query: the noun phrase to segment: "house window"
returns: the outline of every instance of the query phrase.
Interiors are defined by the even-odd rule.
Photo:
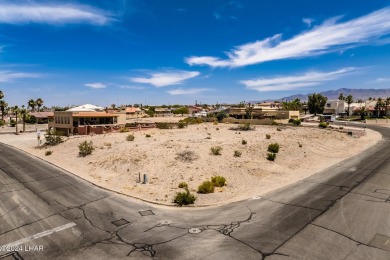
[[[327,103],[327,107],[330,108],[331,107],[331,103]]]

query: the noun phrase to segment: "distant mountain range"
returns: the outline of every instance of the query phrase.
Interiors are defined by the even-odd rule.
[[[365,100],[369,98],[369,97],[376,98],[376,99],[380,97],[383,98],[390,97],[390,88],[384,89],[356,89],[343,88],[336,90],[331,90],[322,92],[318,92],[321,94],[325,96],[330,100],[337,100],[341,92],[344,96],[345,97],[352,94],[353,98],[353,99],[357,101],[359,99]],[[280,101],[283,100],[288,101],[293,100],[297,98],[301,100],[302,101],[307,101],[308,97],[309,94],[296,94],[298,95],[293,95],[278,99],[276,99]],[[247,103],[258,103],[258,101],[250,101]],[[261,102],[265,102],[272,101],[274,100],[264,100]]]

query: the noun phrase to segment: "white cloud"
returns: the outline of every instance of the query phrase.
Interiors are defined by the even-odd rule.
[[[390,78],[378,78],[374,80],[373,83],[377,83],[390,82]]]
[[[304,23],[309,27],[311,27],[312,24],[315,20],[311,18],[303,18],[302,21]]]
[[[195,56],[186,58],[186,62],[190,65],[207,65],[213,67],[239,67],[275,60],[298,58],[320,55],[326,53],[337,51],[341,49],[355,47],[359,45],[363,45],[374,44],[380,37],[390,33],[390,7],[388,7],[358,18],[345,22],[336,23],[340,17],[327,20],[321,25],[312,28],[311,30],[303,32],[290,39],[283,41],[281,34],[277,34],[271,37],[258,41],[241,45],[226,53],[227,59],[209,56]]]
[[[27,78],[37,78],[42,76],[42,75],[34,73],[17,72],[11,71],[0,71],[0,82],[10,82],[16,79]]]
[[[344,76],[346,76],[356,72],[356,68],[351,67],[347,67],[336,71],[328,72],[308,72],[302,75],[294,76],[282,76],[271,78],[264,78],[240,81],[240,83],[245,85],[247,89],[257,90],[261,92],[270,91],[290,90],[305,87],[318,85],[322,83],[322,82],[334,80]]]
[[[120,85],[119,88],[124,89],[129,89],[138,90],[145,89],[145,87],[139,86],[132,86],[124,85]]]
[[[203,92],[209,91],[212,89],[206,88],[194,88],[190,89],[177,89],[168,91],[166,92],[172,95],[192,95],[199,94]]]
[[[196,71],[186,71],[179,70],[175,71],[161,72],[151,73],[150,77],[146,78],[147,77],[134,77],[130,78],[130,81],[138,83],[143,83],[150,84],[156,87],[162,87],[172,85],[182,84],[185,80],[198,76],[200,73]]]
[[[88,6],[80,5],[49,5],[27,4],[4,4],[0,4],[0,23],[15,24],[40,23],[51,24],[85,23],[100,25],[107,24],[111,19],[102,11]]]
[[[91,88],[94,89],[102,89],[107,87],[107,85],[102,83],[96,82],[98,83],[88,83],[83,85],[89,87]]]

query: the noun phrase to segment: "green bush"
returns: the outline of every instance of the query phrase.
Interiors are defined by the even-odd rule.
[[[271,137],[271,135],[270,134],[266,134],[266,139],[270,139]]]
[[[173,123],[163,122],[160,122],[156,123],[156,128],[161,129],[172,129],[173,127]]]
[[[198,188],[198,193],[206,194],[209,193],[213,193],[214,191],[214,184],[213,186],[212,182],[208,181],[204,181]]]
[[[88,155],[92,154],[93,150],[94,150],[93,143],[92,141],[86,142],[88,141],[83,141],[85,142],[80,143],[78,147],[79,147],[79,155],[82,157],[84,157]]]
[[[5,125],[5,121],[0,119],[0,126],[4,126]]]
[[[181,129],[185,127],[187,125],[183,122],[178,122],[177,125],[178,128]]]
[[[192,194],[190,193],[188,189],[185,190],[187,191],[177,193],[174,199],[174,203],[178,204],[180,206],[192,204],[194,204],[196,197]]]
[[[295,120],[291,118],[291,119],[288,120],[288,123],[294,123]]]
[[[242,153],[241,151],[235,150],[234,153],[234,157],[241,157]]]
[[[123,127],[120,129],[120,133],[129,132],[129,129],[125,127]]]
[[[128,136],[127,134],[126,140],[129,141],[134,141],[135,138],[133,134],[129,134]]]
[[[326,128],[329,126],[324,122],[320,122],[318,126],[320,127],[318,128]]]
[[[276,157],[276,154],[274,153],[267,153],[267,159],[270,161],[274,161]]]
[[[218,121],[213,121],[213,125],[218,125]]]
[[[148,138],[150,138],[152,136],[149,134],[144,135]]]
[[[25,121],[27,123],[32,124],[36,124],[37,122],[37,118],[33,115],[28,115]]]
[[[273,144],[269,144],[268,148],[268,152],[274,153],[278,153],[279,149],[279,144],[277,143],[271,143]]]
[[[247,143],[247,141],[246,140],[242,140],[242,145],[246,145]]]
[[[276,121],[272,121],[271,125],[279,125]]]
[[[214,187],[221,187],[225,186],[226,182],[226,179],[224,177],[220,176],[215,176],[211,178],[211,183],[212,183]]]
[[[63,132],[54,130],[53,129],[51,130],[47,130],[45,135],[46,143],[47,144],[51,145],[55,145],[59,144],[63,142]]]
[[[16,125],[16,121],[13,119],[10,120],[10,125],[11,127],[15,127]]]
[[[188,188],[188,184],[186,182],[182,182],[180,183],[179,183],[178,187],[181,188]]]
[[[301,125],[301,120],[299,119],[296,120],[295,121],[294,119],[293,124],[297,126]]]
[[[214,155],[221,155],[222,147],[218,146],[214,146],[216,147],[211,147],[211,153]]]
[[[45,151],[45,156],[48,156],[52,154],[54,152],[50,150],[46,150],[48,151]]]

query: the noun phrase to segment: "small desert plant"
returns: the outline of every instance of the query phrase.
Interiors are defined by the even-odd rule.
[[[279,144],[277,143],[271,143],[273,144],[269,144],[268,148],[268,152],[274,153],[278,153],[279,149]]]
[[[341,130],[345,128],[340,126],[339,129],[341,129]]]
[[[234,153],[234,157],[241,157],[242,153],[241,151],[235,150]]]
[[[271,137],[271,135],[270,134],[266,134],[266,139],[270,139]]]
[[[198,157],[195,153],[194,151],[185,150],[185,151],[178,152],[176,158],[177,159],[184,162],[191,162],[197,159]]]
[[[246,145],[247,143],[247,141],[246,140],[242,140],[241,144],[242,142],[242,145]]]
[[[215,147],[211,147],[211,153],[214,155],[221,155],[222,147],[218,146],[213,146]]]
[[[294,118],[293,120],[292,118],[288,120],[288,123],[294,123]]]
[[[226,182],[226,179],[224,177],[220,176],[215,176],[211,178],[211,183],[212,183],[214,187],[221,187],[225,186]]]
[[[113,144],[109,142],[106,142],[105,141],[104,146],[111,147],[112,145]]]
[[[204,181],[201,185],[199,185],[198,189],[198,193],[206,194],[209,193],[213,193],[214,191],[214,184],[213,186],[212,182],[208,181]]]
[[[181,129],[185,127],[187,125],[183,122],[178,122],[177,125],[178,128]]]
[[[127,127],[123,127],[120,129],[120,133],[129,132],[129,129],[125,128]]]
[[[54,151],[48,150],[46,151],[45,152],[45,156],[50,156],[53,152]]]
[[[271,125],[277,125],[279,124],[275,121],[272,121]]]
[[[129,141],[134,141],[135,138],[133,134],[129,134],[128,136],[127,134],[126,140]]]
[[[94,150],[93,143],[92,141],[86,142],[88,141],[83,141],[85,142],[80,143],[78,147],[79,147],[79,155],[83,157],[87,156],[88,155],[92,154],[93,150]]]
[[[5,121],[4,120],[0,120],[0,126],[4,126],[5,125]]]
[[[299,146],[301,149],[303,145],[300,143],[299,142]]]
[[[58,131],[51,129],[52,130],[47,130],[45,135],[46,143],[53,146],[63,142],[63,132],[59,131]]]
[[[274,161],[276,156],[276,154],[271,152],[267,153],[267,160],[272,161]]]
[[[150,138],[152,136],[149,134],[144,135],[148,138]]]
[[[282,129],[281,128],[277,128],[277,131],[282,131]]]
[[[174,199],[174,203],[178,204],[180,206],[192,204],[194,204],[196,197],[192,194],[190,192],[187,188],[186,191],[177,193]]]
[[[182,182],[180,183],[179,183],[178,187],[181,188],[188,188],[188,184],[186,182]]]
[[[156,128],[161,129],[171,129],[173,128],[173,124],[172,123],[164,122],[159,122],[157,123],[156,124]]]
[[[326,128],[329,126],[324,122],[320,122],[318,126],[320,127],[318,128]]]
[[[213,124],[214,125],[218,125],[218,121],[214,121]]]
[[[299,119],[297,119],[293,121],[293,124],[297,126],[301,125],[301,120]]]
[[[10,120],[10,125],[11,127],[15,127],[16,125],[16,121],[13,119]]]

